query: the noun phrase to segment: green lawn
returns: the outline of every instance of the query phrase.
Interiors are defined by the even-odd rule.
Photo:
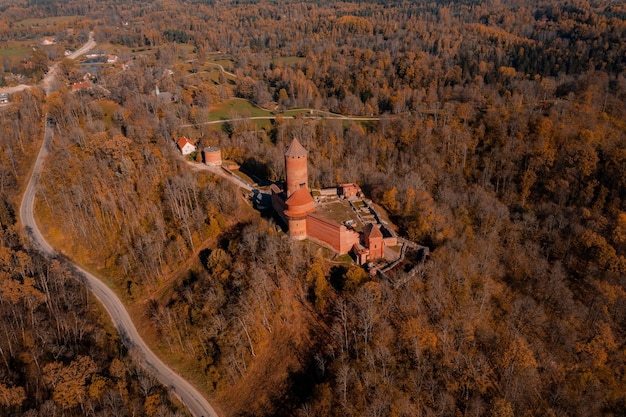
[[[108,54],[127,55],[133,54],[131,48],[122,45],[107,43],[109,42],[102,42],[98,44],[96,49]],[[148,52],[152,52],[150,49]]]
[[[204,72],[199,74],[202,80],[211,82],[214,84],[219,84],[220,82],[220,75],[221,71],[219,69],[215,68],[209,68]]]
[[[259,108],[252,105],[251,103],[244,99],[232,98],[214,106],[210,106],[209,111],[209,119],[212,121],[227,119],[238,116],[247,117],[253,117],[274,116],[271,112]]]
[[[317,206],[317,212],[321,215],[340,224],[347,220],[354,220],[358,225],[358,219],[354,212],[349,205],[349,203],[343,200],[335,200],[327,203],[323,203]]]
[[[23,42],[12,41],[0,45],[0,56],[5,57],[26,57],[32,55],[33,50],[31,46],[34,41],[21,41]]]
[[[250,177],[244,173],[239,170],[240,169],[234,169],[236,170],[232,170],[233,174],[234,174],[239,177],[246,182],[251,185],[255,184],[255,181]]]
[[[119,106],[118,104],[112,101],[108,100],[99,100],[97,103],[101,108],[104,113],[103,120],[108,126],[112,126],[112,116]]]
[[[55,17],[26,19],[17,23],[17,25],[24,26],[56,26],[63,23],[67,23],[75,21],[78,19],[77,16],[57,16]]]
[[[217,64],[222,65],[226,71],[228,71],[232,72],[233,70],[233,61],[229,59],[216,59],[218,60],[210,61],[208,62],[213,62]]]

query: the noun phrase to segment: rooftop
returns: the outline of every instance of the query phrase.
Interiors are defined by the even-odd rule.
[[[302,187],[294,192],[287,200],[286,203],[289,206],[304,206],[313,202],[313,199],[307,187]]]
[[[378,225],[371,223],[370,223],[365,226],[363,231],[366,239],[368,239],[374,237],[379,238],[383,238],[382,232],[381,231]]]
[[[307,156],[307,152],[306,150],[300,143],[296,138],[294,138],[289,146],[286,151],[285,154],[286,157],[305,157]]]
[[[193,142],[191,140],[184,136],[181,136],[177,143],[179,147],[180,148],[182,149],[186,144],[190,144],[195,146]]]

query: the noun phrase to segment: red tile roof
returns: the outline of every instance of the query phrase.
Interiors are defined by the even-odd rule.
[[[307,153],[306,149],[302,146],[296,138],[294,138],[289,146],[286,151],[285,154],[286,157],[306,157]]]
[[[365,237],[366,240],[371,238],[373,237],[378,238],[382,238],[383,236],[378,225],[372,223],[368,223],[363,229]]]
[[[177,143],[178,147],[181,149],[188,143],[194,146],[195,146],[193,142],[189,139],[188,138],[183,136],[183,137],[180,138]]]
[[[314,201],[307,187],[302,187],[297,190],[287,199],[286,204],[291,207],[294,206],[305,206],[314,203]]]
[[[72,90],[75,91],[88,89],[92,88],[92,82],[89,80],[85,80],[87,81],[77,82],[72,84]]]

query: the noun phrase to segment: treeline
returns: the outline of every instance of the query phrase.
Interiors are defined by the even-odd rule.
[[[544,1],[531,8],[523,2],[423,4],[338,3],[333,6],[298,3],[279,10],[268,1],[180,11],[172,4],[151,3],[142,13],[134,2],[118,7],[119,16],[97,29],[102,39],[119,36],[112,23],[126,18],[144,21],[128,30],[160,48],[156,58],[141,58],[128,70],[105,73],[98,79],[118,108],[111,115],[104,111],[103,96],[57,93],[47,99],[57,132],[39,207],[53,239],[74,257],[102,268],[126,296],[149,298],[145,315],[165,351],[195,370],[227,415],[421,416],[440,415],[618,415],[626,406],[624,372],[626,244],[626,80],[623,75],[624,22],[609,4],[554,5]],[[193,132],[201,144],[220,144],[224,154],[274,180],[282,179],[284,146],[295,136],[309,149],[309,180],[315,187],[355,181],[392,215],[400,234],[432,248],[430,259],[411,274],[401,268],[386,279],[368,276],[363,269],[326,263],[330,255],[316,247],[284,240],[269,223],[246,216],[236,190],[212,178],[194,174],[174,156],[173,141],[181,125],[205,121],[207,106],[233,92],[260,102],[274,100],[281,107],[308,106],[351,114],[382,114],[380,121],[364,123],[335,120],[279,119],[264,129],[246,119],[229,122],[221,132],[199,125]],[[178,45],[164,43],[164,26],[190,34],[200,55],[216,48],[237,58],[237,85],[196,85],[177,67]],[[181,97],[177,103],[162,103],[153,94],[155,84]],[[290,64],[273,61],[272,57],[305,57]]]
[[[339,3],[330,8],[325,3],[284,5],[223,3],[210,7],[201,6],[189,15],[176,8],[166,9],[164,5],[153,6],[148,18],[120,30],[119,21],[138,19],[131,6],[125,10],[117,9],[120,15],[105,17],[107,24],[97,30],[101,39],[134,47],[146,45],[163,46],[172,39],[171,28],[180,20],[187,22],[178,39],[189,39],[197,50],[218,51],[237,58],[236,68],[259,83],[255,95],[241,95],[263,104],[267,95],[284,107],[312,107],[353,114],[382,114],[416,109],[397,106],[398,96],[406,96],[405,91],[471,84],[480,80],[490,84],[506,84],[511,77],[523,78],[552,77],[602,70],[614,78],[623,73],[626,64],[622,39],[626,36],[626,22],[610,13],[613,7],[609,2],[588,6],[553,5],[547,1],[531,6],[516,3],[469,5],[454,2],[441,5],[410,2],[387,7],[374,3]],[[276,64],[275,57],[306,57],[305,63]]]
[[[94,101],[89,95],[74,95],[66,91],[52,93],[47,100],[48,117],[55,123],[56,133],[50,156],[54,163],[46,167],[47,175],[42,178],[40,208],[50,226],[48,232],[56,243],[84,261],[104,270],[113,277],[117,285],[126,289],[127,295],[134,297],[157,287],[157,282],[203,246],[204,241],[216,236],[231,219],[225,213],[234,215],[240,212],[241,201],[236,190],[228,184],[200,172],[192,173],[182,160],[174,156],[175,146],[166,122],[157,117],[161,104],[154,95],[137,93],[137,87],[120,82],[116,87],[110,86],[112,96],[130,94],[122,107],[114,103],[110,121],[104,122],[103,106],[110,106],[112,102],[103,99]]]
[[[565,99],[552,99],[538,105],[527,105],[520,94],[503,94],[494,86],[483,85],[479,102],[465,101],[463,90],[453,88],[442,112],[381,121],[369,127],[337,121],[278,123],[252,140],[255,126],[237,125],[230,138],[222,137],[225,147],[245,143],[251,159],[266,162],[262,170],[280,178],[285,138],[298,137],[309,150],[311,183],[318,186],[354,180],[389,211],[403,234],[434,249],[427,263],[414,276],[400,270],[392,274],[392,280],[372,278],[357,268],[330,267],[306,246],[292,245],[291,254],[276,246],[266,226],[247,226],[222,235],[221,242],[203,255],[187,277],[178,282],[170,297],[153,306],[152,319],[173,351],[197,357],[224,410],[236,415],[421,415],[446,414],[493,415],[581,415],[610,413],[624,408],[623,356],[626,256],[624,249],[625,214],[623,156],[626,145],[626,131],[623,124],[624,84],[603,100],[602,74],[577,77]],[[293,372],[263,391],[250,382],[269,357],[285,357],[284,345],[272,329],[284,308],[294,309],[304,318],[290,328],[312,340],[315,347],[292,345],[288,349],[298,362],[289,364]],[[260,409],[240,410],[232,405],[228,380],[239,396],[249,392],[258,402],[246,400],[246,405],[269,402]],[[187,323],[176,334],[172,330],[177,322]],[[280,278],[284,275],[291,278],[290,289]],[[538,80],[535,93],[544,96]]]
[[[147,371],[139,365],[141,359],[134,360],[132,351],[126,351],[118,335],[112,331],[108,318],[78,281],[75,273],[61,261],[47,259],[23,246],[14,225],[4,223],[0,233],[0,256],[2,260],[0,271],[0,328],[3,335],[0,342],[0,415],[29,417],[59,415],[72,416],[132,415],[132,413],[150,416],[185,416],[185,412],[180,410],[180,404],[170,398],[169,392]]]
[[[345,113],[367,115],[419,110],[409,105],[398,104],[409,92],[470,84],[480,81],[506,86],[510,78],[558,77],[596,71],[607,72],[613,80],[625,71],[626,61],[623,39],[626,35],[626,23],[619,13],[621,7],[607,2],[554,5],[548,1],[540,1],[531,6],[522,2],[502,2],[498,4],[455,2],[401,2],[390,6],[374,2],[354,3],[277,4],[228,2],[200,4],[190,10],[175,4],[132,2],[108,7],[93,5],[87,10],[72,10],[68,4],[57,5],[69,15],[84,15],[88,18],[73,23],[74,35],[69,35],[63,30],[56,34],[62,43],[95,25],[96,39],[133,48],[152,47],[167,49],[169,41],[194,45],[198,67],[206,60],[206,52],[217,51],[236,58],[235,69],[241,72],[240,83],[251,77],[257,84],[253,93],[244,88],[240,95],[262,104],[274,101],[285,107],[312,107]],[[12,26],[27,16],[46,15],[34,5],[28,9],[10,8],[4,18],[6,39],[15,39],[40,29]],[[280,57],[306,57],[304,62],[289,64],[277,62]],[[18,69],[19,65],[6,63],[5,68]],[[441,98],[432,105],[442,104]]]
[[[44,126],[43,91],[34,88],[15,94],[13,105],[1,110],[2,147],[0,153],[0,297],[0,416],[91,416],[116,415],[183,416],[180,406],[158,382],[133,359],[133,352],[126,351],[119,337],[108,322],[108,318],[77,279],[77,275],[64,261],[47,259],[23,241],[25,235],[18,222],[17,213],[20,188],[29,174],[30,166],[40,146]]]
[[[278,120],[265,130],[246,120],[229,123],[228,134],[198,130],[220,143],[224,151],[273,179],[283,178],[282,155],[290,138],[297,137],[309,150],[311,184],[320,187],[354,180],[391,213],[402,234],[433,248],[430,260],[415,276],[396,271],[392,281],[373,279],[357,268],[329,268],[314,250],[280,240],[264,222],[226,227],[164,299],[151,301],[148,316],[167,350],[196,364],[222,407],[232,415],[377,415],[428,415],[432,413],[586,415],[592,403],[594,415],[621,409],[624,405],[621,346],[624,335],[624,211],[623,156],[626,143],[624,120],[626,84],[600,72],[561,79],[511,79],[504,90],[498,85],[447,86],[430,92],[445,101],[441,109],[365,124],[338,121]],[[175,123],[176,117],[187,117],[184,102],[162,108],[162,123]],[[125,104],[133,109],[153,106],[154,98],[127,96]],[[284,330],[290,339],[309,342],[286,344]],[[121,79],[137,80],[132,72]],[[133,89],[122,81],[119,88]]]

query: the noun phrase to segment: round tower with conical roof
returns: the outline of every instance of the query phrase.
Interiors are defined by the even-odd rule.
[[[299,189],[305,187],[308,191],[307,151],[299,142],[295,137],[285,152],[285,158],[287,198],[288,198]]]

